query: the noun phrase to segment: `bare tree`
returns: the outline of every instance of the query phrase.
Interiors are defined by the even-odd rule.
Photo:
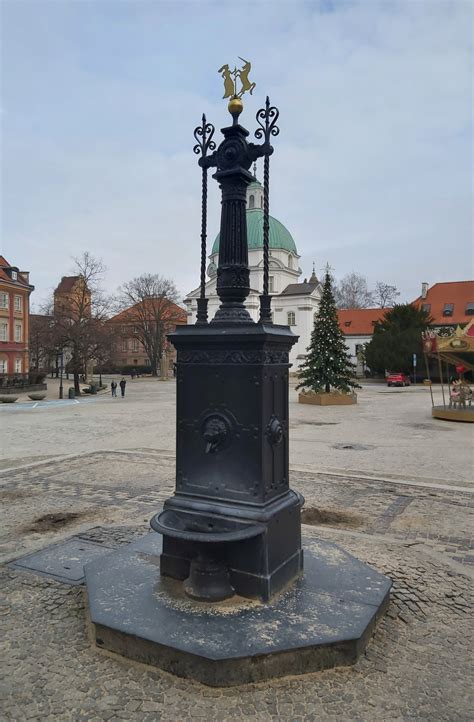
[[[142,344],[149,358],[153,376],[157,376],[159,364],[165,347],[166,333],[173,329],[177,323],[183,321],[183,310],[175,305],[179,298],[179,294],[173,281],[156,274],[144,274],[121,286],[119,290],[119,303],[124,311],[122,315],[122,322],[133,329],[133,334]]]
[[[387,284],[383,282],[377,282],[376,285],[375,290],[373,293],[373,298],[375,303],[382,308],[388,307],[392,307],[396,302],[397,297],[400,296],[400,292],[397,290],[396,286]]]
[[[337,308],[367,308],[372,306],[374,301],[373,294],[369,291],[366,278],[359,274],[353,272],[347,275],[335,286],[334,292]]]
[[[102,387],[102,373],[105,365],[110,363],[114,353],[115,347],[115,336],[113,327],[102,320],[97,320],[94,328],[90,328],[90,354],[94,362],[95,372],[99,374],[99,383]]]
[[[110,304],[101,287],[101,282],[105,271],[105,267],[101,259],[96,259],[89,252],[84,252],[80,258],[74,258],[74,276],[68,277],[72,280],[66,291],[55,292],[53,316],[53,328],[54,344],[60,353],[67,348],[70,358],[67,369],[74,374],[74,385],[76,393],[80,393],[79,379],[81,374],[86,374],[89,361],[93,359],[100,345],[101,333]]]
[[[30,368],[35,371],[45,370],[48,371],[52,368],[55,353],[54,344],[53,321],[52,314],[48,313],[43,313],[39,314],[31,314],[29,322],[29,342]]]

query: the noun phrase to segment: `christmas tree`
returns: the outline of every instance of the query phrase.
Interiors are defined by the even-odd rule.
[[[318,315],[315,322],[305,360],[299,370],[299,383],[297,388],[304,388],[319,393],[323,391],[329,393],[331,389],[347,393],[360,386],[354,381],[355,365],[351,362],[343,334],[339,327],[336,307],[332,287],[332,283],[329,269],[327,267]]]

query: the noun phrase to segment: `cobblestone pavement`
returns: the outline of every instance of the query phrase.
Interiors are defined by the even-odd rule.
[[[120,452],[93,453],[48,460],[0,472],[0,491],[2,498],[1,634],[4,641],[1,719],[67,721],[136,720],[142,722],[161,720],[329,720],[340,721],[472,720],[472,700],[468,684],[472,645],[469,607],[473,574],[470,532],[473,492],[433,484],[428,486],[338,475],[324,472],[293,472],[291,485],[305,495],[304,532],[336,543],[392,578],[394,585],[389,612],[379,625],[363,657],[353,667],[228,689],[211,689],[99,651],[90,640],[83,585],[71,586],[48,577],[10,568],[6,562],[74,536],[113,548],[147,532],[149,519],[173,489],[174,461],[172,453],[143,448]],[[42,524],[54,513],[59,524]]]

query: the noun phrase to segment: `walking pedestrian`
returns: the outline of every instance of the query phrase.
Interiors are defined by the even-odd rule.
[[[125,396],[125,392],[126,382],[125,378],[121,378],[123,379],[120,381],[121,396],[123,397]]]
[[[113,380],[112,379],[111,386],[111,393],[112,397],[117,397],[116,388],[117,390],[117,383]]]

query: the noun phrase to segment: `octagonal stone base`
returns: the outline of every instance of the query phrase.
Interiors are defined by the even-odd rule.
[[[300,674],[353,663],[364,650],[378,620],[388,606],[391,581],[333,544],[306,538],[304,576],[267,604],[239,597],[215,604],[201,603],[188,599],[182,591],[182,582],[159,576],[161,537],[151,532],[136,542],[90,563],[85,568],[91,620],[98,646],[135,660],[156,666],[179,676],[191,678],[212,686],[232,686],[281,676]]]

